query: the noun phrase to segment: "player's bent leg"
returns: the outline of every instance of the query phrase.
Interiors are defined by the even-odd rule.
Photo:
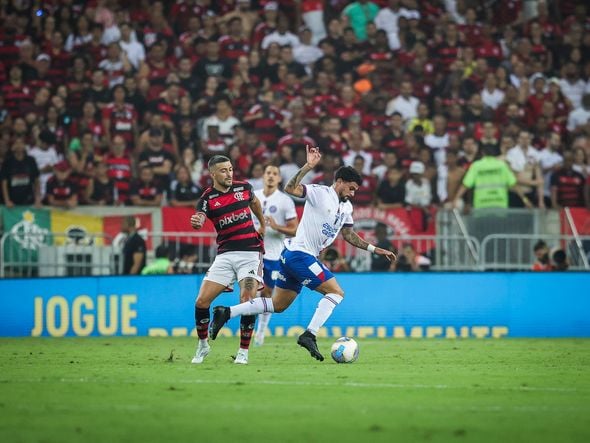
[[[272,313],[262,313],[258,315],[258,319],[254,336],[254,342],[255,346],[261,346],[264,344],[265,332],[269,324]],[[267,270],[265,266],[265,286],[261,292],[259,292],[259,297],[271,298],[274,286],[274,282],[270,281],[270,282],[266,279]]]
[[[275,290],[271,300],[273,310],[269,312],[281,313],[287,309],[293,302],[297,296],[299,292],[289,289],[284,288],[277,286]]]
[[[195,355],[191,362],[195,364],[199,364],[203,362],[204,358],[210,353],[210,347],[208,343],[208,331],[210,319],[210,314],[209,310],[211,302],[224,290],[226,286],[209,280],[204,280],[201,286],[195,305],[195,322],[197,333],[199,340]]]

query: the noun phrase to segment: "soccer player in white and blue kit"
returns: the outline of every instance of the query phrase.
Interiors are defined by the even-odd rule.
[[[280,258],[280,267],[276,282],[275,292],[272,299],[259,298],[231,307],[216,306],[210,328],[210,337],[215,339],[219,331],[230,318],[241,315],[252,315],[267,312],[282,312],[292,303],[304,286],[319,292],[323,295],[306,330],[298,339],[298,344],[308,350],[311,356],[323,362],[324,358],[317,346],[316,337],[319,330],[328,319],[337,305],[343,300],[344,292],[329,269],[318,260],[320,251],[331,245],[341,230],[344,239],[352,245],[386,257],[390,260],[397,258],[393,252],[371,245],[359,237],[353,230],[352,205],[349,200],[353,197],[362,182],[361,176],[351,167],[343,167],[337,170],[333,186],[313,185],[300,185],[302,178],[317,165],[321,158],[320,149],[307,147],[307,162],[285,186],[285,191],[297,197],[305,197],[306,201],[302,218],[294,238],[287,240]]]
[[[280,169],[276,165],[269,164],[264,168],[263,181],[264,188],[254,192],[261,204],[266,227],[264,240],[265,250],[263,260],[264,266],[263,270],[264,288],[260,296],[270,298],[272,296],[279,267],[279,259],[284,246],[285,236],[293,237],[296,233],[298,222],[294,202],[288,195],[279,190],[281,179]],[[271,313],[267,312],[259,315],[254,341],[256,346],[261,346],[264,341],[264,333],[270,321]]]

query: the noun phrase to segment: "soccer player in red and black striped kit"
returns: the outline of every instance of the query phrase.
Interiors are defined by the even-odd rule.
[[[245,302],[255,298],[257,292],[263,285],[262,273],[264,248],[262,239],[265,229],[262,207],[249,182],[233,181],[233,169],[230,159],[221,155],[215,155],[208,161],[208,168],[214,184],[204,191],[197,205],[196,214],[191,216],[191,226],[197,230],[203,227],[206,217],[212,221],[218,234],[217,239],[218,248],[217,255],[202,283],[195,305],[195,319],[199,342],[192,363],[200,364],[209,353],[208,332],[210,317],[210,305],[217,296],[238,281],[240,288],[240,301]],[[256,317],[251,315],[241,317],[240,328],[240,346],[234,362],[240,364],[247,364],[249,346],[255,323]],[[258,231],[253,227],[252,212],[259,219],[260,227]]]

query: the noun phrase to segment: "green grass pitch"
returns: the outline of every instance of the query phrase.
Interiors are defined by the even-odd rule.
[[[264,347],[251,349],[249,366],[233,365],[230,356],[237,348],[237,338],[220,338],[213,343],[212,352],[202,365],[190,365],[195,338],[163,338],[0,339],[0,442],[12,443],[21,442],[301,442],[586,442],[590,441],[590,341],[581,339],[526,340],[360,339],[360,359],[352,365],[337,365],[329,358],[322,363],[316,362],[290,338],[268,338]],[[319,339],[320,349],[327,354],[332,340]]]

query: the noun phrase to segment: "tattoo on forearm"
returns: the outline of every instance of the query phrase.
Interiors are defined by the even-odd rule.
[[[367,250],[368,242],[359,237],[357,233],[350,228],[344,228],[342,231],[343,238],[349,243],[354,246],[361,249]]]
[[[249,291],[254,290],[256,282],[256,281],[254,278],[250,277],[246,277],[244,280],[244,289]]]
[[[289,180],[285,188],[286,189],[293,189],[297,187],[302,179],[308,171],[306,169],[304,165],[290,180]]]

